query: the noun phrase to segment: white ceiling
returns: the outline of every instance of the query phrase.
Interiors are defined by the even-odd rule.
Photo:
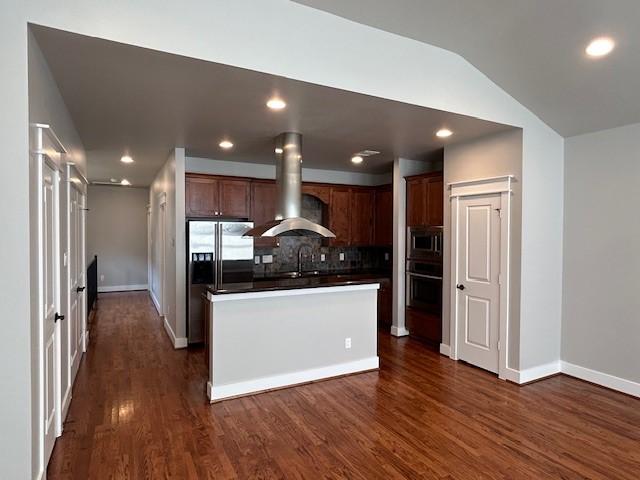
[[[303,159],[305,167],[377,173],[389,171],[393,158],[399,156],[416,159],[443,146],[445,142],[434,137],[434,132],[444,125],[456,132],[448,143],[463,141],[507,129],[505,125],[255,72],[45,28],[33,26],[34,34],[45,56],[87,151],[89,180],[127,177],[134,185],[149,185],[174,146],[185,146],[189,155],[227,160],[257,163],[273,163],[273,137],[284,131],[300,131],[303,135]],[[281,112],[272,112],[265,107],[266,100],[276,92],[288,101],[288,108]],[[350,162],[351,154],[364,149],[378,150],[382,153],[357,166]],[[216,145],[224,136],[236,143],[232,151],[223,151]],[[118,160],[126,150],[136,161],[131,165],[124,165]]]
[[[564,137],[640,122],[640,0],[348,0],[293,0],[355,21],[459,53]],[[583,51],[593,37],[611,35],[618,46],[610,56],[597,60],[588,58]]]

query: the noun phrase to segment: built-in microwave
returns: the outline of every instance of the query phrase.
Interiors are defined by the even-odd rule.
[[[443,227],[435,226],[420,226],[418,227],[409,227],[407,237],[407,260],[413,260],[442,261],[443,241]]]

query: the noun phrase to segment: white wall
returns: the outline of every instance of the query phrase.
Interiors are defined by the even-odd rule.
[[[184,192],[185,158],[184,148],[176,148],[169,156],[167,161],[158,173],[149,190],[149,202],[151,211],[150,247],[152,251],[152,277],[149,282],[152,293],[161,304],[165,318],[165,326],[175,348],[186,346],[186,262]],[[165,247],[164,260],[165,264],[164,279],[160,278],[161,272],[159,255],[163,237]],[[164,232],[160,227],[160,203],[162,198],[166,199]],[[164,298],[162,298],[162,291],[156,287],[161,285],[164,280]]]
[[[253,178],[275,179],[275,164],[271,165],[235,162],[196,157],[186,157],[186,171],[191,173],[214,174],[218,175],[241,176]],[[355,172],[302,168],[302,181],[338,184],[373,186],[391,183],[391,174],[371,174]]]
[[[562,334],[562,359],[572,364],[635,382],[640,384],[640,362],[637,357],[640,344],[640,296],[638,292],[640,273],[640,255],[637,250],[640,243],[640,224],[638,210],[640,203],[640,123],[624,127],[570,138],[566,140],[563,309]]]
[[[511,208],[511,244],[509,333],[508,366],[517,370],[520,364],[519,350],[521,341],[519,333],[520,321],[521,254],[522,204],[522,131],[518,129],[487,136],[468,142],[444,147],[444,176],[445,186],[453,182],[509,175],[515,175],[515,180],[512,185],[513,190]],[[444,188],[444,238],[443,279],[443,344],[450,345],[450,324],[452,307],[450,303],[451,253],[449,246],[451,242],[451,213],[450,188]],[[559,356],[559,334],[548,339],[555,342],[555,355]]]
[[[87,239],[87,249],[91,258],[98,254],[98,283],[99,291],[114,291],[130,289],[147,289],[147,205],[149,201],[149,189],[128,187],[95,185],[88,188]]]
[[[31,22],[92,36],[236,66],[422,106],[459,113],[523,128],[523,217],[521,325],[521,355],[527,366],[555,360],[553,351],[542,344],[556,334],[554,326],[560,324],[562,259],[563,139],[461,57],[441,49],[342,19],[286,0],[196,0],[158,5],[156,1],[118,2],[60,0],[56,4],[42,0],[14,1],[0,16],[0,60],[6,73],[1,80],[5,100],[0,121],[0,140],[6,157],[14,162],[10,180],[0,192],[1,220],[13,227],[2,238],[1,259],[6,273],[0,281],[0,297],[10,306],[5,309],[14,341],[0,352],[1,375],[13,396],[0,399],[0,409],[9,421],[3,419],[0,464],[10,465],[12,478],[29,478],[31,437],[20,422],[31,393],[28,373],[30,332],[20,321],[29,315],[28,226],[29,177],[28,160],[27,22]],[[287,29],[282,29],[282,19],[287,18]]]
[[[21,282],[21,275],[28,271],[29,287],[25,290],[30,293],[30,309],[16,317],[9,313],[7,318],[30,318],[30,325],[23,321],[12,327],[13,335],[11,345],[6,345],[7,350],[14,346],[14,342],[20,344],[26,354],[30,354],[30,362],[23,365],[28,371],[17,380],[20,384],[29,386],[30,395],[21,402],[10,396],[20,394],[20,389],[16,387],[7,389],[8,395],[0,399],[0,411],[7,414],[0,425],[3,434],[0,438],[0,452],[11,452],[20,442],[22,437],[31,431],[31,438],[36,438],[40,423],[39,418],[41,409],[38,400],[41,394],[39,382],[40,368],[38,354],[39,350],[38,327],[41,320],[38,308],[39,290],[38,263],[39,254],[36,234],[38,226],[37,181],[37,166],[32,156],[24,165],[28,168],[29,179],[26,184],[30,187],[29,199],[20,200],[20,195],[6,200],[13,213],[29,206],[28,217],[32,234],[17,247],[12,248],[2,240],[1,255],[8,254],[9,258],[0,258],[1,265],[10,272],[17,259],[20,249],[28,248],[29,263],[22,266],[26,271],[9,275],[12,285],[6,287],[9,291]],[[86,175],[86,161],[84,148],[73,122],[47,64],[34,37],[24,30],[28,51],[28,121],[23,122],[26,134],[28,123],[49,124],[70,154],[63,156],[53,156],[52,159],[60,169],[60,242],[61,253],[66,248],[68,218],[66,205],[68,188],[66,172],[66,162],[74,162],[81,173]],[[61,328],[61,391],[66,392],[69,386],[69,378],[65,374],[68,370],[68,346],[69,324],[65,323]],[[68,291],[68,267],[60,263],[61,300],[59,307],[60,313],[69,318]],[[29,440],[33,471],[38,469],[41,450],[38,442]],[[2,223],[13,227],[5,230],[5,235],[20,231],[20,220],[6,218],[6,224],[3,211]],[[3,308],[11,312],[11,308],[20,302],[20,295],[15,291],[10,301],[2,301]],[[12,468],[21,466],[5,462],[0,456],[0,465],[8,466],[9,471],[3,473],[12,478],[29,477],[21,474],[12,475]],[[20,328],[28,325],[30,331],[26,345],[21,344]],[[20,171],[21,161],[11,162],[10,173],[17,176]],[[3,184],[0,195],[12,190],[13,179]],[[22,364],[16,358],[11,361],[12,375],[21,370],[13,368]],[[29,409],[27,414],[10,413],[12,409]],[[20,427],[20,431],[11,430],[21,424],[20,419],[27,423],[28,427]],[[29,129],[29,144],[34,145],[33,130]],[[23,144],[22,156],[28,154],[28,148]],[[21,122],[18,113],[15,122]],[[4,438],[11,442],[5,445]],[[5,424],[5,418],[11,422]]]

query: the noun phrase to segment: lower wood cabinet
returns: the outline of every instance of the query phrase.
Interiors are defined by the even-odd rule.
[[[411,336],[426,342],[434,346],[439,346],[442,340],[442,320],[439,316],[427,313],[407,306],[405,310],[405,318],[406,326]]]
[[[378,317],[378,326],[387,330],[391,328],[392,322],[392,283],[390,279],[381,282],[378,292],[378,307],[377,311]]]

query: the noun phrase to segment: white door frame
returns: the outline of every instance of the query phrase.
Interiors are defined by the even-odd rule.
[[[456,287],[458,283],[458,248],[459,240],[458,236],[459,208],[460,199],[464,197],[500,194],[501,199],[500,268],[499,346],[499,378],[504,379],[510,378],[508,365],[509,332],[508,327],[509,323],[510,279],[510,238],[512,181],[516,178],[512,175],[485,178],[449,183],[451,206],[451,240],[450,293],[451,316],[450,327],[450,359],[458,360],[459,325],[457,296],[459,291]]]
[[[159,267],[160,273],[160,295],[161,297],[159,301],[160,305],[160,316],[163,317],[167,314],[166,289],[166,244],[167,200],[166,193],[164,192],[159,195],[159,228],[158,237],[160,241],[160,263]]]

